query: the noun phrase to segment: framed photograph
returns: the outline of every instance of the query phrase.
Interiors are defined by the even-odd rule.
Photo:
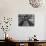
[[[19,14],[18,17],[18,26],[34,26],[35,21],[35,17],[34,14]]]

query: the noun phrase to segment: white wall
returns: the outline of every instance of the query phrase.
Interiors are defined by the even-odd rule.
[[[41,40],[46,40],[45,35],[46,34],[45,31],[45,20],[44,22],[45,18],[46,12],[45,14],[46,10],[46,6],[44,4],[43,7],[37,8],[35,8],[31,7],[28,0],[0,0],[0,17],[6,16],[7,17],[8,16],[9,17],[13,17],[13,20],[12,25],[10,31],[8,31],[14,38],[15,36],[17,40],[26,40],[30,37],[31,37],[35,34],[36,34],[38,39]],[[18,14],[34,14],[35,16],[35,26],[33,27],[19,27],[18,24]],[[0,40],[1,39],[4,37],[0,36]],[[0,35],[2,35],[1,32],[3,31],[0,31]],[[1,19],[2,18],[0,18],[0,19]]]

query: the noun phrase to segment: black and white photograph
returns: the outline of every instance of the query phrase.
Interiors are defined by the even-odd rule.
[[[35,19],[34,14],[19,14],[18,17],[18,25],[21,26],[34,26],[34,23]]]

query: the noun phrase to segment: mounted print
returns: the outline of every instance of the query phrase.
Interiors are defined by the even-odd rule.
[[[19,14],[18,17],[18,25],[21,26],[34,26],[35,20],[35,16],[32,14]]]
[[[30,5],[34,8],[38,8],[39,7],[43,4],[43,0],[29,0]]]

